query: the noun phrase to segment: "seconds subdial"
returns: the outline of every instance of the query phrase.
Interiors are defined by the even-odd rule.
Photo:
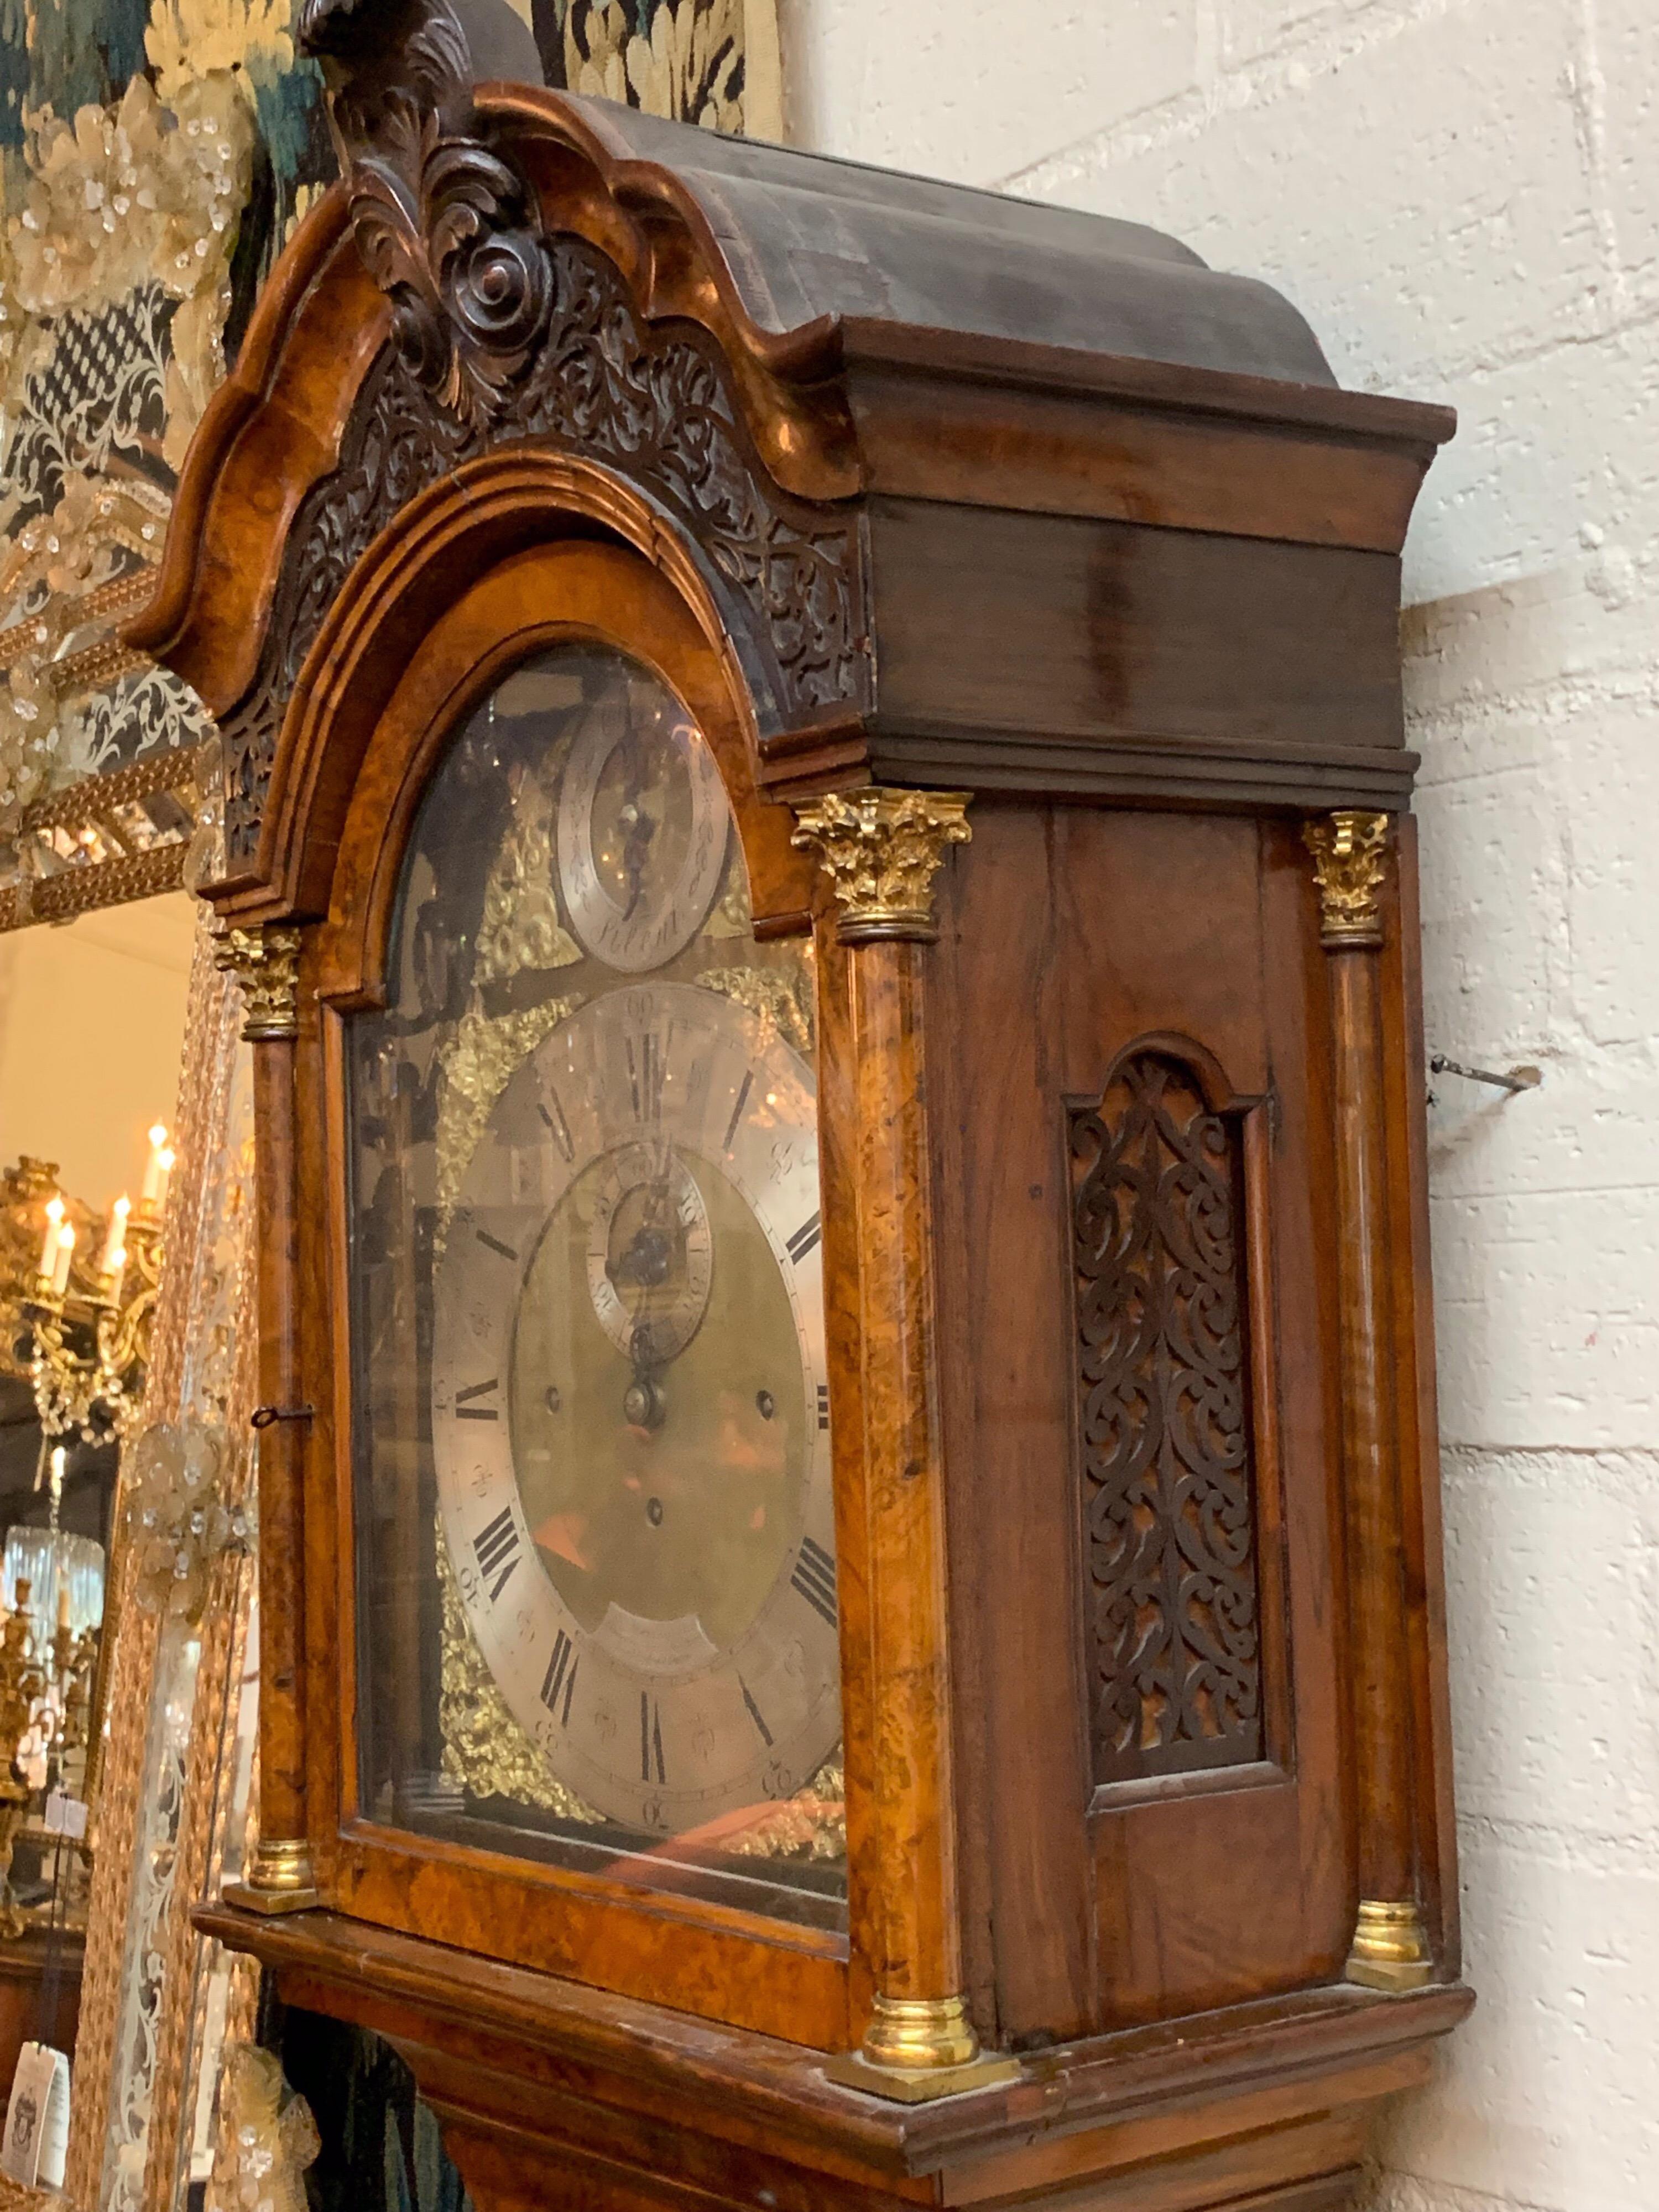
[[[611,1342],[644,1370],[674,1360],[695,1336],[708,1309],[713,1275],[713,1242],[708,1212],[696,1178],[684,1160],[665,1142],[627,1144],[604,1158],[594,1193],[586,1252],[587,1282],[595,1313]]]

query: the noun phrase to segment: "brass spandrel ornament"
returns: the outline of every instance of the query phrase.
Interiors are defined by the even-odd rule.
[[[551,796],[541,784],[529,787],[515,810],[514,825],[489,879],[478,938],[475,978],[481,986],[506,983],[526,970],[545,970],[568,966],[581,960],[583,952],[561,920],[556,890]]]
[[[457,1587],[454,1571],[440,1527],[434,1553],[441,1594],[440,1721],[444,1775],[473,1799],[517,1802],[579,1824],[598,1825],[604,1817],[560,1782],[514,1720],[471,1631]]]
[[[810,1052],[815,1044],[815,1026],[811,993],[811,975],[803,968],[714,967],[700,970],[696,979],[702,987],[719,992],[775,1026],[778,1033],[799,1052]]]
[[[495,1101],[515,1071],[541,1041],[585,1003],[584,994],[570,994],[513,1012],[490,1018],[476,998],[437,1052],[439,1082],[436,1145],[439,1214],[434,1228],[434,1249],[441,1254],[455,1199]]]

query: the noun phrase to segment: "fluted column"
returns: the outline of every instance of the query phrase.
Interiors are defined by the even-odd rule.
[[[931,1167],[927,1115],[925,1013],[928,945],[937,938],[932,884],[950,845],[969,841],[965,794],[868,789],[802,804],[794,842],[815,854],[838,904],[837,939],[847,950],[856,1124],[857,1245],[872,1672],[872,1862],[854,1870],[872,1893],[873,2012],[860,2051],[830,2064],[833,2076],[908,2102],[948,2094],[1016,2071],[1010,2062],[982,2058],[963,2002],[950,1697],[944,1474],[935,1335]]]
[[[1380,966],[1384,930],[1378,896],[1390,864],[1391,826],[1389,816],[1343,810],[1304,828],[1319,884],[1332,1019],[1338,1209],[1344,1489],[1350,1638],[1351,1717],[1357,1796],[1358,1909],[1346,1978],[1362,1985],[1393,1990],[1418,1987],[1432,1978],[1432,1961],[1417,1887],[1413,1741],[1399,1431],[1395,1408]]]
[[[301,1910],[317,1903],[307,1830],[304,1697],[305,1601],[303,1484],[306,1410],[300,1406],[296,1162],[295,1086],[299,933],[290,927],[228,930],[219,940],[218,962],[242,987],[245,1038],[252,1047],[255,1105],[259,1408],[254,1417],[258,1433],[259,1691],[258,1839],[240,1884],[228,1893],[239,1903],[269,1913]]]

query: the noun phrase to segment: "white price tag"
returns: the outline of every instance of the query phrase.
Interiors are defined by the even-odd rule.
[[[69,2124],[70,2080],[69,2062],[64,2054],[36,2042],[23,2043],[10,2090],[0,2166],[9,2178],[27,2186],[62,2187]]]
[[[88,1827],[88,1808],[85,1802],[55,1790],[47,1796],[45,1810],[45,1825],[48,1833],[63,1836],[77,1842],[84,1838]]]

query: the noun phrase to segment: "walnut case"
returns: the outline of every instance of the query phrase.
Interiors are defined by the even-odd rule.
[[[313,9],[348,171],[294,237],[189,456],[158,597],[129,635],[196,685],[225,731],[225,870],[209,893],[250,993],[261,1189],[262,1842],[247,1887],[200,1908],[201,1926],[267,1963],[290,2000],[377,2028],[411,2063],[479,2208],[972,2203],[1308,2212],[1349,2202],[1380,2103],[1425,2076],[1431,2043],[1462,2017],[1439,1554],[1413,824],[1396,647],[1400,542],[1447,412],[1341,389],[1287,303],[1138,227],[745,143],[521,84],[471,85],[462,20],[426,0],[376,33]],[[611,639],[696,694],[737,815],[763,928],[816,934],[825,1258],[842,1586],[850,1917],[846,1939],[423,1847],[380,1829],[353,1796],[353,1615],[337,1147],[340,1018],[374,996],[408,822],[455,718],[516,658],[571,629]]]

